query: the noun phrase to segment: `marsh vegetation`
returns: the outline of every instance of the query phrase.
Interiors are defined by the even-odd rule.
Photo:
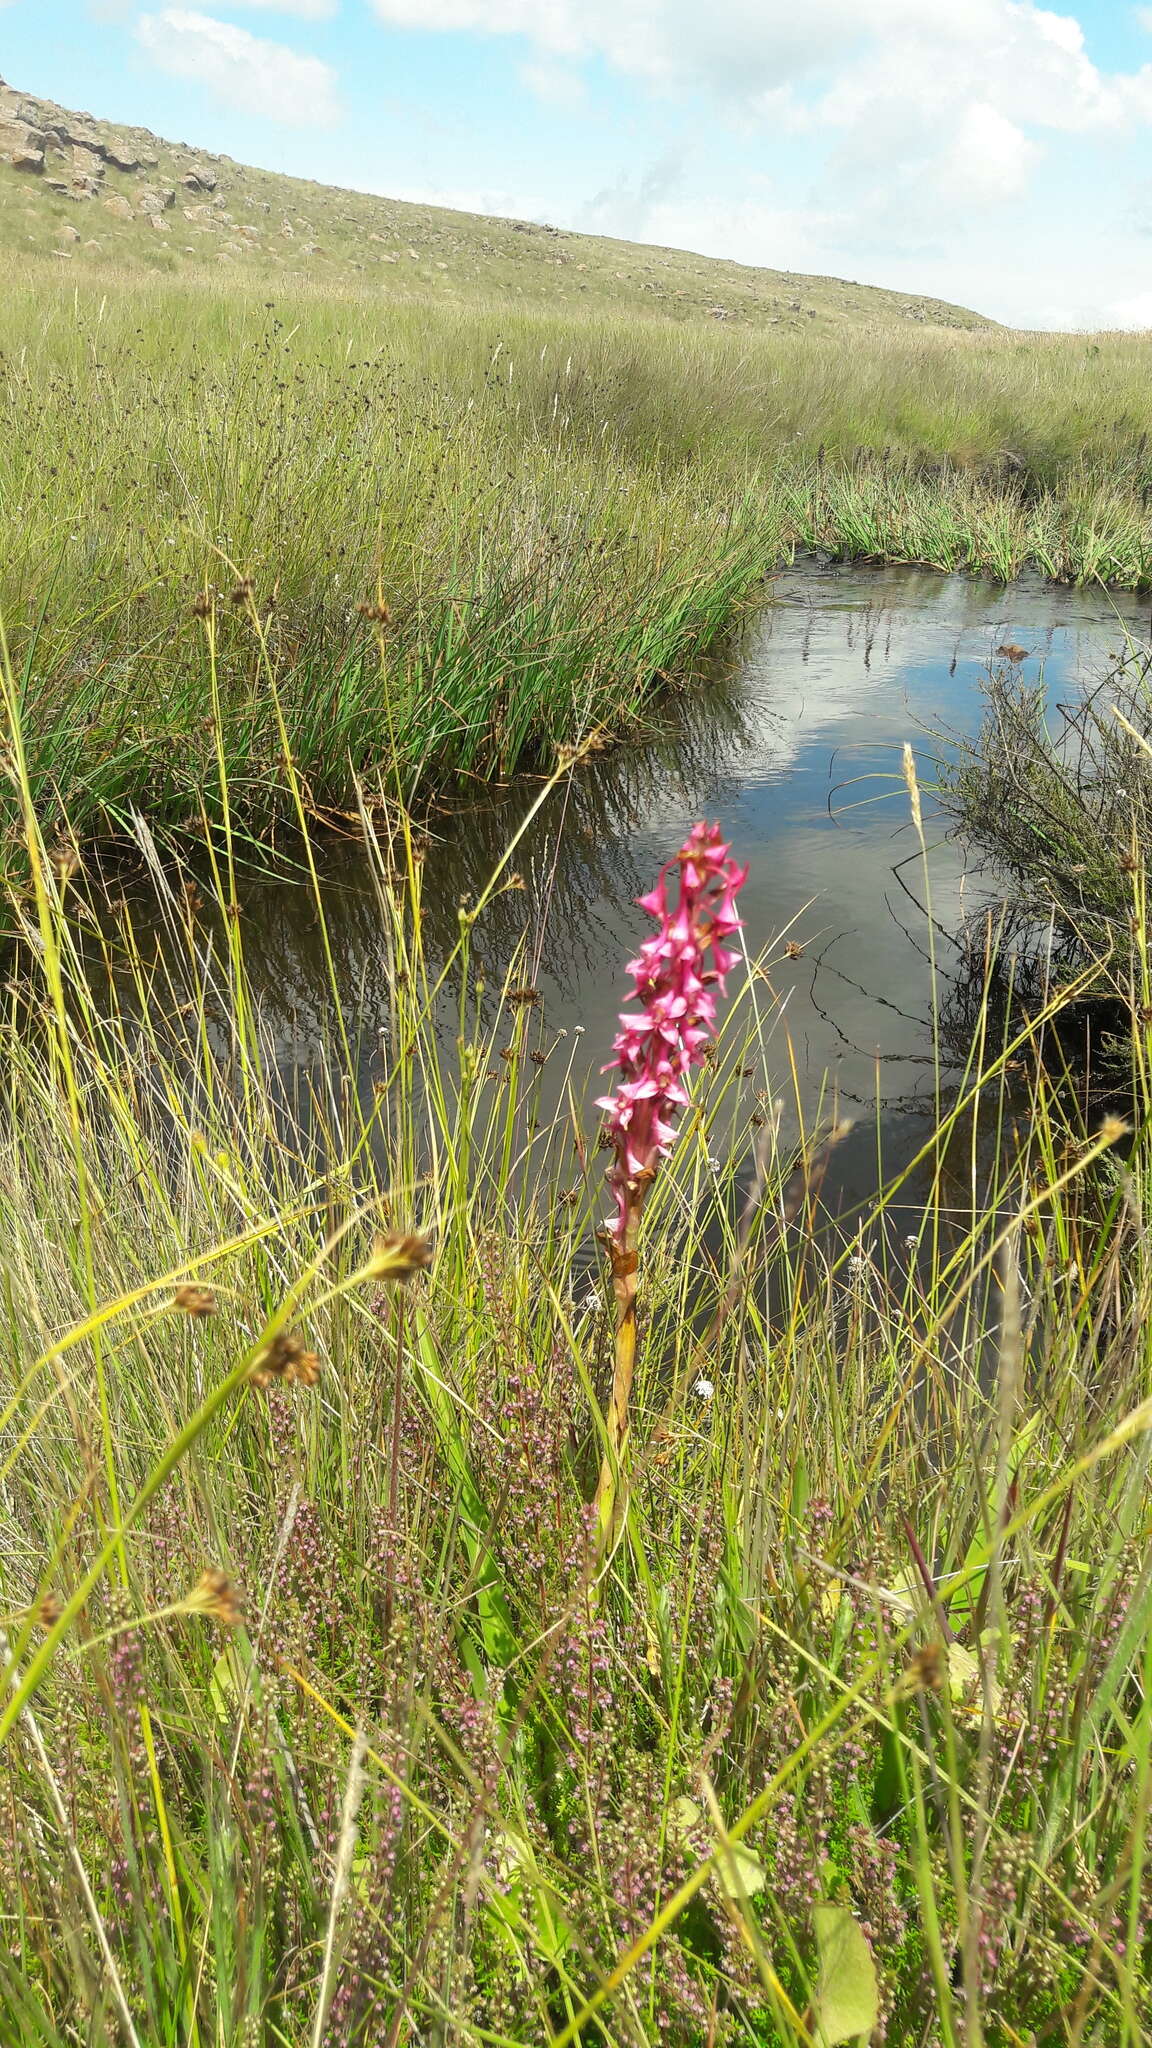
[[[605,1160],[588,1072],[610,1048],[536,1039],[533,935],[488,942],[522,883],[532,812],[699,662],[796,546],[952,569],[1145,583],[1151,559],[1138,342],[906,336],[839,354],[744,336],[560,321],[147,293],[54,295],[31,283],[0,310],[0,488],[9,950],[0,1104],[0,1496],[4,1589],[0,2034],[20,2043],[252,2048],[744,2043],[1139,2044],[1152,2029],[1152,1581],[1147,1556],[1152,1284],[1144,819],[1127,778],[1092,815],[1100,843],[1122,840],[1105,907],[1125,946],[1090,945],[1021,1017],[979,986],[962,1047],[933,1042],[927,1134],[832,1232],[818,1204],[843,1133],[830,1118],[793,1131],[764,1077],[779,1066],[791,932],[752,938],[635,1235],[638,1348],[626,1432],[610,1425],[613,1307],[600,1255]],[[253,843],[285,818],[326,1001],[324,1057],[293,1091],[246,934]],[[450,921],[426,916],[427,837],[413,800],[529,763],[540,787]],[[1127,1118],[1087,1116],[1043,1055],[1051,1025],[1103,981],[1122,1012]],[[361,846],[387,1014],[344,981],[321,835],[335,812]],[[908,757],[901,817],[927,876],[924,792]],[[122,890],[89,841],[118,831],[138,863]],[[1075,845],[1043,871],[1022,854],[1041,916]],[[607,1462],[614,1512],[592,1506]]]
[[[883,332],[852,345],[645,323],[289,297],[270,306],[236,289],[59,287],[34,279],[9,291],[0,314],[0,611],[19,688],[32,790],[49,831],[117,832],[135,805],[159,825],[219,818],[224,770],[234,811],[262,828],[290,803],[287,756],[315,806],[347,806],[357,775],[398,794],[556,760],[558,749],[628,732],[655,687],[686,677],[763,590],[763,575],[797,548],[1011,578],[1029,565],[1058,580],[1141,586],[1152,576],[1151,463],[1143,422],[1144,345],[1138,340]]]

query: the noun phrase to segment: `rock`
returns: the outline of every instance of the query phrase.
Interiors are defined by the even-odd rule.
[[[96,197],[100,190],[100,184],[95,178],[81,174],[74,174],[62,189],[70,199],[79,201]]]
[[[281,226],[280,233],[283,238],[292,239],[295,237],[295,230],[290,222],[284,221]]]
[[[105,197],[103,201],[104,207],[117,218],[123,220],[131,220],[134,216],[134,211],[129,201],[121,195],[113,194]]]
[[[163,190],[146,189],[137,197],[137,205],[140,211],[148,215],[172,209],[175,205],[176,195],[174,188]]]
[[[186,190],[211,193],[216,190],[218,181],[215,172],[198,163],[182,176],[180,183]]]
[[[17,119],[9,119],[0,114],[0,157],[7,159],[15,169],[38,172],[44,169],[45,132]]]
[[[166,232],[170,232],[170,224],[161,213],[152,213],[148,217],[151,226],[154,230]]]
[[[105,167],[102,156],[95,151],[82,146],[73,146],[71,150],[71,165],[76,178],[96,182],[103,180]]]
[[[74,244],[79,242],[81,238],[79,231],[72,225],[64,222],[57,231],[57,240],[67,244]]]
[[[143,159],[140,153],[127,144],[115,140],[104,143],[102,152],[105,162],[115,168],[128,173],[134,173],[143,166]],[[150,166],[155,167],[156,159],[154,155],[150,160]]]
[[[58,126],[58,131],[64,141],[74,147],[85,149],[98,156],[103,155],[105,145],[101,136],[91,124],[82,120],[76,122],[66,115],[64,121]]]
[[[200,204],[189,207],[185,206],[182,210],[184,218],[189,221],[196,222],[213,219],[212,209],[207,204]]]

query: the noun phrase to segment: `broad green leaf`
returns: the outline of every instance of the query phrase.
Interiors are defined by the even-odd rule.
[[[726,1897],[738,1901],[764,1889],[767,1874],[759,1856],[741,1841],[732,1842],[718,1841],[716,1845],[717,1879]],[[680,1797],[674,1804],[672,1812],[672,1831],[682,1839],[688,1837],[703,1824],[708,1824],[702,1809],[696,1802],[686,1797]]]
[[[828,2048],[869,2035],[877,2023],[879,2012],[878,1980],[872,1952],[860,1926],[848,1908],[827,1902],[815,1906],[813,1919],[820,1964],[813,2011],[820,2048]]]
[[[979,1660],[973,1652],[955,1641],[947,1646],[947,1664],[949,1688],[952,1698],[962,1698],[980,1685],[981,1669]]]
[[[804,1521],[811,1490],[806,1460],[802,1451],[797,1457],[793,1472],[790,1507],[793,1518],[798,1524]]]
[[[209,1696],[216,1718],[223,1723],[231,1719],[235,1710],[235,1703],[242,1690],[243,1673],[234,1643],[228,1643],[214,1665],[209,1684]]]
[[[954,1642],[947,1645],[947,1663],[949,1690],[953,1699],[960,1702],[966,1711],[982,1715],[984,1708],[984,1684],[980,1657],[959,1643]],[[999,1716],[1002,1688],[995,1674],[995,1632],[987,1629],[980,1639],[981,1648],[988,1653],[989,1666],[987,1676],[988,1699],[993,1716]]]

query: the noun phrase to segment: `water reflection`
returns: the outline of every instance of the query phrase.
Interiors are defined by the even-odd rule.
[[[651,735],[594,758],[544,800],[531,780],[431,819],[423,874],[424,940],[432,960],[445,958],[457,939],[460,900],[473,899],[517,835],[513,864],[525,886],[496,894],[475,930],[473,962],[492,990],[509,973],[540,990],[530,1023],[540,1045],[582,1033],[577,1074],[597,1067],[612,1039],[626,961],[647,924],[633,902],[697,817],[717,817],[752,872],[742,900],[750,954],[776,942],[775,1009],[750,1089],[786,1097],[784,1137],[821,1105],[862,1118],[856,1135],[838,1149],[825,1186],[835,1203],[864,1199],[877,1182],[877,1122],[898,1157],[920,1142],[933,1069],[933,970],[948,972],[950,939],[972,895],[961,848],[946,839],[925,791],[926,862],[912,827],[901,749],[911,739],[925,784],[932,781],[931,729],[970,733],[981,717],[980,677],[999,646],[1012,642],[1029,651],[1022,671],[1057,695],[1101,674],[1124,629],[1144,623],[1139,599],[1050,589],[1037,579],[1008,589],[920,572],[799,568],[777,578],[774,605],[749,627],[729,675],[665,703]],[[328,940],[349,1043],[337,1032],[328,953],[312,895],[299,879],[247,876],[241,891],[245,955],[288,1101],[312,1091],[370,1093],[388,1043],[393,969],[379,884],[359,843],[331,838],[319,851]],[[178,980],[185,974],[158,918],[153,943]],[[205,958],[226,936],[205,925]],[[218,1011],[214,1025],[226,1039],[230,1020]]]

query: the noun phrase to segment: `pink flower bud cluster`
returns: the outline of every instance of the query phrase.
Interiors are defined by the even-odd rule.
[[[696,825],[678,855],[664,867],[653,892],[636,900],[660,925],[628,966],[640,1012],[621,1012],[613,1059],[603,1071],[619,1069],[622,1079],[597,1105],[606,1111],[606,1132],[616,1155],[608,1177],[617,1209],[614,1235],[622,1245],[630,1214],[635,1214],[659,1162],[669,1151],[676,1133],[672,1119],[689,1101],[685,1078],[713,1033],[717,995],[725,993],[724,978],[737,956],[723,943],[741,927],[733,900],[749,872],[728,859],[729,847],[719,839],[719,826]],[[666,880],[674,869],[679,870],[679,901],[669,909]]]

